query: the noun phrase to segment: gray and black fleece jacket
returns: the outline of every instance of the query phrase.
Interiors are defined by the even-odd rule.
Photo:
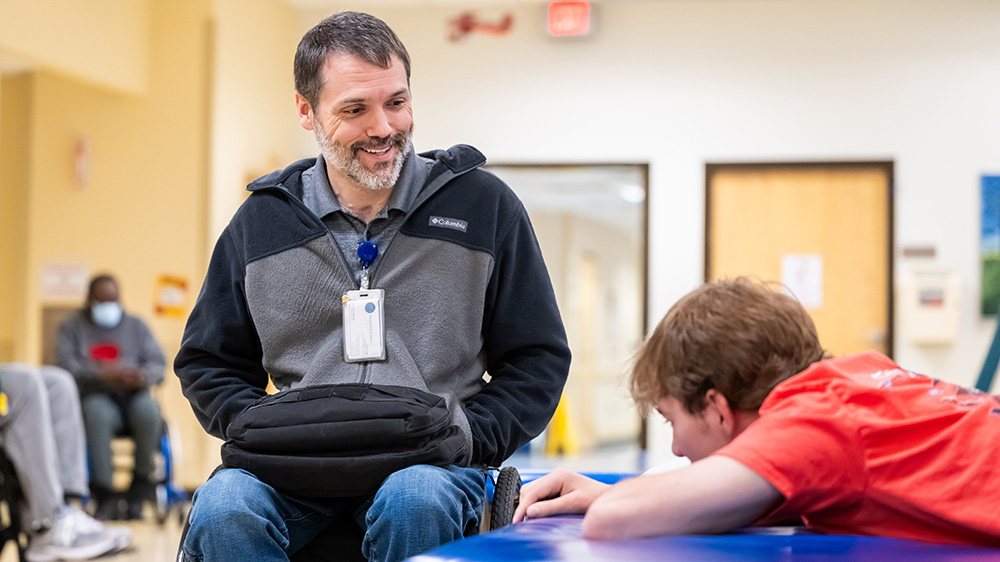
[[[314,384],[362,382],[408,386],[443,396],[469,444],[463,464],[495,467],[544,429],[558,403],[569,370],[570,354],[548,273],[525,209],[509,187],[493,175],[480,169],[486,158],[474,148],[461,145],[420,155],[435,161],[399,232],[381,253],[371,275],[371,287],[385,290],[386,360],[346,364],[343,353],[342,294],[358,288],[347,260],[323,222],[303,204],[302,173],[317,162],[307,158],[249,184],[251,193],[222,234],[214,250],[202,290],[190,316],[174,368],[197,417],[209,433],[225,440],[232,419],[264,396],[269,375],[279,390]]]

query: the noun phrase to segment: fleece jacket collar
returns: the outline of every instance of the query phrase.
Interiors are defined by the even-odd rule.
[[[427,186],[420,194],[414,208],[424,201],[435,191],[453,178],[477,168],[486,163],[486,157],[471,145],[458,144],[447,150],[435,150],[421,153],[420,156],[437,161],[428,173]],[[301,173],[315,165],[315,158],[310,158],[297,161],[284,169],[275,171],[253,181],[247,186],[247,190],[252,192],[261,190],[277,188],[288,192],[302,200],[302,190]]]

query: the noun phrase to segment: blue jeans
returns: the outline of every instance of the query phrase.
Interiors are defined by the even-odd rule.
[[[330,524],[360,524],[366,529],[361,551],[370,562],[397,562],[461,538],[469,525],[478,526],[485,496],[485,472],[479,469],[455,467],[443,468],[426,465],[415,465],[390,475],[373,497],[352,499],[309,499],[283,495],[242,469],[227,469],[219,471],[196,491],[190,517],[190,527],[182,546],[185,558],[191,562],[256,561],[284,561],[318,535]]]

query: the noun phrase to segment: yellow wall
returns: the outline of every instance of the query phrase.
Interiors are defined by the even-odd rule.
[[[4,294],[0,310],[14,309],[12,318],[0,317],[0,342],[8,332],[14,341],[12,359],[33,362],[41,359],[41,310],[45,305],[65,303],[46,302],[40,288],[41,271],[50,264],[77,263],[92,272],[111,271],[120,278],[125,309],[147,320],[169,359],[178,349],[186,315],[200,285],[206,261],[206,224],[208,196],[211,0],[156,0],[150,4],[149,21],[137,26],[150,31],[148,91],[139,94],[125,93],[43,68],[4,82],[1,115],[23,115],[26,125],[3,129],[12,136],[0,138],[0,164],[2,219],[17,215],[15,208],[23,208],[22,233],[0,246],[0,264],[17,264],[14,275],[0,276],[0,289],[11,288],[10,297]],[[157,316],[153,308],[158,275],[177,275],[192,282],[184,317]],[[180,422],[182,434],[202,434],[169,368],[160,396],[167,419]],[[83,187],[74,182],[74,144],[82,137],[89,148],[89,181]],[[202,481],[207,474],[193,474],[194,481]]]
[[[6,52],[31,63],[59,69],[78,78],[131,92],[141,92],[147,86],[149,15],[149,0],[88,0],[84,2],[73,0],[0,0],[0,52]]]
[[[25,289],[22,276],[27,258],[27,247],[23,243],[27,226],[26,222],[28,193],[27,189],[28,169],[23,164],[27,151],[26,143],[5,141],[5,139],[23,139],[27,136],[28,114],[19,110],[28,104],[30,77],[26,75],[13,75],[0,81],[0,362],[13,361],[19,333],[17,328],[24,323],[22,303]]]
[[[248,180],[285,166],[293,159],[293,138],[296,133],[307,135],[297,124],[292,67],[295,50],[301,34],[296,12],[285,4],[271,0],[215,0],[217,17],[212,112],[212,133],[211,196],[208,232],[208,240],[212,245],[246,195],[245,187]]]

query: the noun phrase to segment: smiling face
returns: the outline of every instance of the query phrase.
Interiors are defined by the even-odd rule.
[[[392,58],[389,67],[384,69],[349,54],[337,53],[328,56],[322,70],[324,85],[315,108],[302,95],[295,93],[300,122],[305,129],[313,131],[325,159],[332,186],[346,181],[363,188],[373,190],[391,189],[395,185],[410,147],[413,121],[409,87],[404,66],[397,57]]]

